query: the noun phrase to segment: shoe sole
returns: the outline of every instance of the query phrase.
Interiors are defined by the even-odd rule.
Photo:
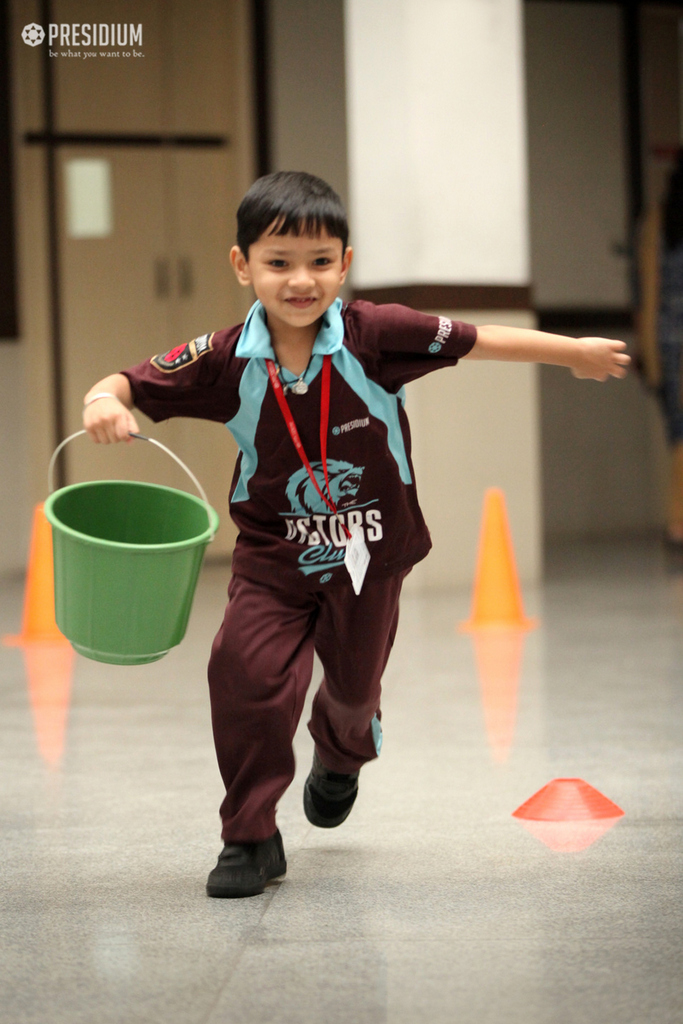
[[[305,815],[308,821],[315,826],[322,828],[334,828],[338,826],[346,820],[351,812],[353,804],[340,815],[334,818],[329,818],[319,815],[313,803],[308,784],[304,787],[303,803]]]
[[[287,866],[286,859],[272,869],[271,873],[268,874],[264,882],[251,887],[232,885],[223,886],[216,884],[207,883],[206,890],[207,896],[215,898],[245,898],[257,895],[263,894],[268,883],[277,879],[281,878],[286,874]]]

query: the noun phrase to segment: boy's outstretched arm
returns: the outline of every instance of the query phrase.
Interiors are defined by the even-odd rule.
[[[591,337],[579,339],[532,330],[490,325],[477,327],[477,340],[472,350],[463,358],[546,363],[570,368],[576,377],[604,381],[610,376],[621,378],[626,376],[631,359],[626,353],[626,344],[622,341]]]
[[[94,442],[107,444],[125,440],[130,441],[129,432],[139,433],[139,428],[131,410],[133,406],[133,398],[129,380],[125,375],[118,373],[102,379],[90,389],[84,398],[83,425]]]

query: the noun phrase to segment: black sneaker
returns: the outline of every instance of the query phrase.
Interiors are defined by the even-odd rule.
[[[211,897],[230,898],[247,897],[263,893],[268,881],[286,873],[286,862],[281,835],[277,830],[274,835],[265,841],[239,844],[226,844],[219,855],[217,865],[209,874],[207,882],[207,895]]]
[[[309,822],[321,828],[332,828],[341,824],[348,816],[355,801],[358,791],[358,771],[350,774],[345,774],[329,771],[321,762],[315,751],[312,768],[304,787],[304,811]]]

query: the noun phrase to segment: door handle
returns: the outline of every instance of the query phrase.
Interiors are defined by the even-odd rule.
[[[170,293],[170,271],[168,258],[157,258],[154,262],[154,288],[155,294],[159,299],[167,298]]]
[[[178,291],[180,296],[184,298],[192,296],[194,292],[194,281],[193,264],[190,257],[185,256],[178,258],[177,264],[178,282]]]

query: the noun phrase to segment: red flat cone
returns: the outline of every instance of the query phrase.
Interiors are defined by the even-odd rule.
[[[582,779],[574,778],[559,778],[551,781],[513,812],[513,816],[522,819],[542,821],[574,821],[611,818],[623,816],[623,810],[601,793]]]
[[[480,631],[472,634],[487,735],[493,759],[496,763],[504,763],[507,759],[513,742],[517,711],[517,701],[522,657],[526,633],[518,630],[506,630],[498,632]]]
[[[552,850],[563,852],[574,852],[587,848],[610,829],[625,814],[621,808],[585,781],[577,778],[558,778],[549,783],[513,812],[513,816],[521,820],[525,828]]]

